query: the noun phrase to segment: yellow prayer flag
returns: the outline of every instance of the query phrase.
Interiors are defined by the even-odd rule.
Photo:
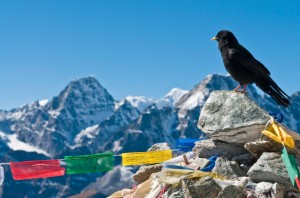
[[[277,142],[282,143],[286,146],[293,149],[295,146],[294,140],[292,136],[288,134],[284,128],[280,124],[273,122],[268,127],[266,130],[262,131],[263,134]]]
[[[121,154],[122,158],[122,165],[124,166],[137,165],[150,164],[154,164],[163,162],[172,158],[172,151],[170,150],[164,150],[162,151],[157,151],[141,152],[125,153]]]
[[[162,184],[178,185],[183,179],[187,179],[200,178],[208,176],[213,178],[218,179],[224,180],[224,178],[223,177],[211,172],[205,172],[193,170],[179,169],[171,169],[165,168],[167,169],[163,169],[158,175],[158,182]]]

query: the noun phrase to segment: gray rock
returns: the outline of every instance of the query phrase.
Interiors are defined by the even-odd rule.
[[[285,193],[285,187],[282,185],[278,183],[272,184],[274,183],[265,182],[261,182],[257,184],[255,188],[255,195],[258,197],[262,197],[279,198],[283,198]]]
[[[244,145],[244,148],[248,151],[253,155],[256,157],[258,157],[264,152],[281,152],[282,148],[282,145],[273,141],[269,140],[257,140],[253,142],[249,142]]]
[[[246,192],[244,188],[232,185],[228,185],[230,186],[225,187],[220,193],[218,196],[218,198],[247,198],[247,196]]]
[[[257,198],[257,196],[256,196],[254,191],[246,189],[247,198]]]
[[[134,181],[138,184],[139,184],[145,181],[149,178],[152,173],[155,173],[161,171],[162,167],[162,165],[158,164],[156,165],[144,166],[140,167],[140,168],[133,176]]]
[[[248,188],[246,187],[252,184],[253,184],[250,178],[248,177],[239,177],[239,178],[232,180],[228,180],[214,179],[217,184],[223,189],[228,186],[232,185],[240,187],[243,187]],[[256,187],[252,188],[254,190],[255,188]]]
[[[292,192],[288,192],[286,197],[289,198],[300,198],[300,193]]]
[[[155,144],[146,151],[157,151],[166,150],[170,150],[170,145],[169,147],[168,143],[162,142],[164,143],[157,143]]]
[[[248,152],[241,146],[235,144],[231,144],[223,142],[217,140],[207,139],[208,140],[203,140],[195,143],[195,145],[193,149],[194,155],[194,156],[198,156],[200,158],[208,158],[212,156],[224,156],[230,159],[231,159],[232,156],[235,156],[246,153]]]
[[[247,174],[254,182],[270,182],[274,183],[276,182],[284,184],[286,186],[292,186],[287,171],[283,162],[280,155],[276,153],[269,153],[265,152],[261,156],[257,161],[250,169]]]
[[[261,182],[257,184],[255,188],[255,193],[257,197],[271,197],[271,191],[273,184],[274,183],[265,182]]]
[[[273,198],[283,198],[284,196],[286,191],[284,186],[278,183],[277,183],[273,184],[271,191],[271,194]]]
[[[182,189],[185,198],[190,198],[209,197],[217,197],[220,191],[221,191],[221,188],[212,178],[208,177],[204,177],[199,180],[187,179],[183,179],[182,182]]]
[[[221,157],[219,157],[216,161],[215,166],[212,171],[212,172],[217,174],[225,178],[230,179],[235,179],[239,177],[242,177],[247,175],[245,171],[241,169],[238,163],[233,161],[230,161],[225,158]]]
[[[181,191],[175,191],[177,192],[173,192],[173,193],[169,195],[165,194],[167,195],[163,194],[165,195],[161,197],[164,198],[183,198],[184,197],[184,193]]]
[[[216,139],[231,143],[237,143],[244,144],[250,141],[254,141],[260,138],[261,132],[270,118],[269,114],[250,99],[245,95],[246,94],[230,91],[213,91],[210,95],[208,99],[202,109],[198,123],[198,128],[205,132],[207,136]]]
[[[251,166],[253,165],[255,161],[255,157],[254,157],[249,153],[245,153],[240,155],[234,156],[233,156],[231,160],[234,161],[238,162],[239,164],[243,164],[247,166],[251,165]]]
[[[192,163],[188,165],[188,167],[193,169],[198,170],[204,167],[208,164],[209,160],[205,158],[199,158],[197,157]]]
[[[183,194],[182,188],[177,186],[178,187],[172,186],[162,195],[162,198],[183,198],[184,196],[184,192]]]

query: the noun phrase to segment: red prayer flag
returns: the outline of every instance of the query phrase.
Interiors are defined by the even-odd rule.
[[[16,180],[32,179],[37,178],[43,178],[60,176],[64,175],[65,171],[65,168],[60,166],[60,164],[59,160],[38,160],[34,161],[14,162],[10,163],[11,170],[13,178]]]
[[[300,182],[297,176],[295,179],[297,187],[298,187],[298,190],[300,190]]]

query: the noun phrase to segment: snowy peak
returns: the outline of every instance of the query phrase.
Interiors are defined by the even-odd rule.
[[[58,97],[54,97],[52,101],[47,104],[51,107],[49,112],[54,118],[62,114],[66,114],[70,118],[74,118],[79,116],[83,120],[87,121],[91,120],[99,122],[104,120],[108,118],[112,113],[114,109],[114,99],[100,83],[93,77],[89,77],[76,80],[70,82],[64,90],[60,93]]]
[[[63,104],[64,106],[69,105],[73,105],[77,103],[81,103],[94,105],[97,103],[107,103],[109,104],[114,102],[114,101],[113,97],[109,94],[105,88],[103,88],[96,78],[92,77],[85,77],[87,78],[82,78],[77,80],[71,81],[63,91],[59,94],[58,99],[58,104],[54,104],[53,109],[60,108]]]

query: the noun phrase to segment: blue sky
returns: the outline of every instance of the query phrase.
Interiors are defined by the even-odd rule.
[[[149,97],[159,98],[166,94],[171,88],[177,87],[185,89],[191,89],[207,75],[213,73],[226,73],[216,42],[209,41],[220,29],[227,29],[233,31],[242,45],[249,49],[252,54],[270,70],[273,78],[289,95],[300,89],[299,67],[300,63],[300,1],[262,1],[258,0],[220,1],[178,0],[64,0],[23,0],[0,1],[0,109],[10,109],[32,101],[43,99],[50,99],[58,94],[71,80],[92,75],[112,94],[115,99],[121,99],[128,95],[143,95]]]

